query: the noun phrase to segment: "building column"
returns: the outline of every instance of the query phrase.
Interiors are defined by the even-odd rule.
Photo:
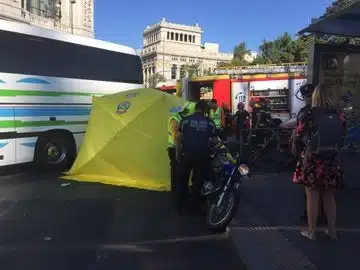
[[[179,79],[180,79],[180,71],[181,65],[177,63],[176,66],[177,66],[176,73],[176,80]]]

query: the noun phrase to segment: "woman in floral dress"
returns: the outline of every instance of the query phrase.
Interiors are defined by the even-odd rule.
[[[324,160],[310,153],[306,154],[302,152],[293,177],[293,182],[299,184],[303,184],[305,188],[307,200],[308,224],[308,229],[301,231],[301,234],[309,239],[316,240],[316,227],[319,207],[319,193],[322,192],[325,211],[328,222],[328,228],[327,233],[332,239],[336,239],[335,223],[336,217],[336,206],[334,192],[342,186],[343,180],[343,172],[339,165],[339,157]],[[312,107],[318,107],[325,110],[336,111],[338,107],[335,101],[334,89],[326,88],[320,84],[314,91],[312,98]],[[295,140],[298,142],[306,140],[312,129],[313,116],[312,113],[313,109],[309,108],[302,116],[297,126]],[[339,115],[345,135],[345,118],[343,113],[339,111]]]

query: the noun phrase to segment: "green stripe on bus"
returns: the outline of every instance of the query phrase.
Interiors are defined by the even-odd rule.
[[[33,127],[54,126],[74,125],[85,125],[89,122],[87,121],[71,121],[60,120],[56,121],[0,121],[0,128],[14,128]]]
[[[67,95],[68,96],[85,96],[100,95],[104,95],[102,94],[96,93],[76,92],[66,92],[46,91],[37,91],[31,90],[27,91],[23,90],[14,90],[4,89],[0,89],[0,96],[55,96],[55,97]]]

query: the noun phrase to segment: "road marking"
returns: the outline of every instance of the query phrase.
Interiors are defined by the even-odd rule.
[[[251,231],[268,231],[275,230],[294,231],[298,231],[305,228],[303,227],[305,226],[256,226],[246,227],[238,226],[234,226],[230,228],[230,230],[234,230]],[[346,228],[338,227],[340,228],[336,228],[336,231],[341,232],[360,232],[360,228]],[[326,228],[324,227],[321,227],[317,228],[317,231],[322,231]]]
[[[116,245],[118,244],[112,244],[100,245],[97,247],[104,249],[115,249],[118,247],[120,248],[124,246],[142,246],[146,245],[163,244],[172,244],[184,242],[198,242],[216,240],[214,241],[223,240],[227,238],[228,238],[229,233],[228,229],[226,232],[218,234],[207,235],[190,237],[184,237],[167,239],[153,240],[134,242],[133,242],[122,244]]]

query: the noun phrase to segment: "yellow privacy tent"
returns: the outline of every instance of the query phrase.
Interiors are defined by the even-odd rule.
[[[137,89],[100,97],[93,97],[92,109],[86,133],[76,160],[65,178],[82,181],[100,182],[109,184],[156,190],[169,190],[170,167],[167,152],[167,123],[172,111],[176,110],[185,103],[178,97],[153,89]]]

